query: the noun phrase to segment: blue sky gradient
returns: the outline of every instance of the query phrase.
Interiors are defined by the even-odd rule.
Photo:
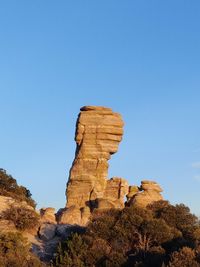
[[[91,1],[54,1],[50,0],[20,1],[0,1],[0,119],[1,123],[0,140],[0,165],[16,178],[20,184],[27,186],[40,207],[46,206],[65,207],[65,189],[69,170],[74,157],[75,148],[74,135],[76,118],[82,105],[101,105],[110,107],[121,113],[125,122],[125,134],[117,154],[113,155],[110,161],[109,177],[120,176],[128,179],[129,183],[139,185],[142,179],[153,179],[160,183],[164,190],[164,197],[174,203],[184,202],[194,212],[200,216],[199,204],[200,200],[200,41],[200,2],[196,0],[192,1],[176,0],[163,1],[157,0],[119,1],[113,0]]]

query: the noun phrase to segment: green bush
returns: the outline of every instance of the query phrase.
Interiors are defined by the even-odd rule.
[[[55,265],[53,266],[66,267],[87,267],[84,262],[85,262],[85,258],[88,251],[87,252],[87,248],[88,248],[86,244],[83,240],[81,236],[76,233],[75,233],[66,241],[59,244],[55,261]]]
[[[34,228],[39,224],[39,215],[33,210],[32,210],[22,207],[15,206],[11,205],[9,209],[5,210],[2,214],[2,218],[6,220],[8,220],[14,223],[14,224],[17,229],[22,231]]]

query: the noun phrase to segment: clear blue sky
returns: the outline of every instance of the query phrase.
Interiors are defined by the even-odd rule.
[[[124,1],[108,0],[94,1],[90,0],[68,1],[64,0],[56,1],[48,0],[23,1],[5,0],[0,2],[0,120],[1,124],[0,137],[0,165],[16,178],[19,183],[28,187],[40,207],[44,206],[65,207],[65,188],[70,167],[74,157],[75,148],[74,135],[76,118],[82,105],[105,105],[122,114],[125,122],[125,134],[117,154],[113,155],[110,165],[109,177],[116,176],[127,178],[130,184],[140,184],[141,179],[153,179],[160,183],[164,190],[164,197],[174,203],[182,202],[189,206],[193,212],[200,215],[200,120],[200,1],[170,0],[166,1],[154,0],[128,0]]]

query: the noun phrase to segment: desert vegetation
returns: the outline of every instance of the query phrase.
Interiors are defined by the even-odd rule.
[[[39,259],[30,252],[30,245],[24,237],[18,232],[9,232],[5,233],[1,233],[0,236],[0,266],[3,267],[40,267],[45,266]]]
[[[11,205],[10,208],[9,208],[3,212],[2,217],[4,219],[13,222],[16,228],[17,229],[21,231],[28,230],[29,230],[38,226],[39,222],[39,215],[33,210],[23,207]]]
[[[173,205],[166,201],[162,200],[153,202],[144,208],[136,206],[130,204],[122,209],[115,208],[107,210],[94,210],[87,226],[74,228],[75,230],[58,244],[56,252],[52,257],[52,261],[43,263],[40,259],[31,253],[31,246],[23,235],[23,231],[29,231],[39,224],[39,217],[34,209],[35,203],[31,196],[30,191],[24,187],[18,185],[14,178],[1,169],[0,174],[0,195],[11,197],[19,202],[19,200],[24,201],[30,205],[26,206],[12,205],[1,213],[0,220],[12,222],[15,227],[14,231],[2,231],[0,234],[0,266],[4,267],[40,267],[44,266],[59,267],[195,267],[200,266],[200,221],[195,215],[191,213],[189,208],[183,204]]]
[[[12,176],[7,174],[5,170],[0,169],[0,195],[3,196],[8,197],[12,199],[12,204],[6,204],[7,208],[3,207],[0,216],[0,225],[1,229],[0,236],[0,267],[40,267],[45,266],[38,257],[31,253],[31,245],[28,241],[23,235],[23,232],[31,230],[37,226],[39,222],[39,217],[34,208],[35,208],[36,203],[31,197],[30,191],[26,188],[18,185],[16,180]],[[5,223],[6,222],[12,223],[10,225]]]
[[[16,200],[20,201],[24,201],[29,205],[35,208],[36,204],[36,202],[31,198],[32,194],[30,192],[26,187],[18,185],[16,179],[14,179],[11,175],[7,174],[5,170],[4,169],[0,169],[0,195],[4,196],[11,197]]]
[[[111,210],[104,212],[97,212],[94,216],[86,229],[84,234],[72,234],[71,237],[59,245],[54,263],[58,267],[62,267],[66,266],[71,267],[104,267],[116,267],[120,266],[129,267],[133,266],[138,267],[148,266],[157,267],[161,267],[165,266],[172,267],[187,267],[200,266],[200,256],[199,252],[200,230],[199,220],[195,215],[191,214],[189,208],[182,204],[175,206],[166,201],[158,201],[144,209],[133,207],[127,207],[122,210]]]

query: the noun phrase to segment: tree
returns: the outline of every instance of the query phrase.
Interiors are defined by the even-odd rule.
[[[168,267],[199,267],[199,265],[197,261],[195,259],[195,253],[192,249],[187,247],[184,247],[178,251],[176,251],[171,255],[170,260]]]
[[[176,258],[182,259],[185,256],[188,261],[192,258],[192,264],[196,264],[199,260],[199,252],[195,257],[191,258],[194,253],[192,247],[197,248],[199,241],[199,235],[200,231],[198,219],[191,213],[187,207],[182,204],[174,206],[165,201],[158,201],[146,208],[147,209],[136,207],[127,207],[122,210],[113,209],[105,211],[96,211],[85,232],[77,237],[72,237],[66,241],[66,244],[62,245],[58,251],[57,258],[57,263],[59,267],[63,266],[112,267],[137,267],[163,267],[170,263],[170,267],[176,267]],[[185,243],[189,243],[191,247],[184,250],[181,250]],[[195,267],[199,265],[190,265],[190,267]],[[186,266],[182,262],[182,267]]]
[[[30,251],[30,247],[26,239],[19,233],[7,232],[9,233],[0,234],[0,266],[5,267],[40,267],[45,266],[38,259],[29,252]]]
[[[84,262],[84,258],[85,258],[88,251],[87,250],[87,246],[85,242],[83,240],[81,236],[76,233],[74,234],[72,234],[69,239],[64,242],[60,243],[59,244],[55,260],[55,266],[64,267],[86,267],[85,263]]]

